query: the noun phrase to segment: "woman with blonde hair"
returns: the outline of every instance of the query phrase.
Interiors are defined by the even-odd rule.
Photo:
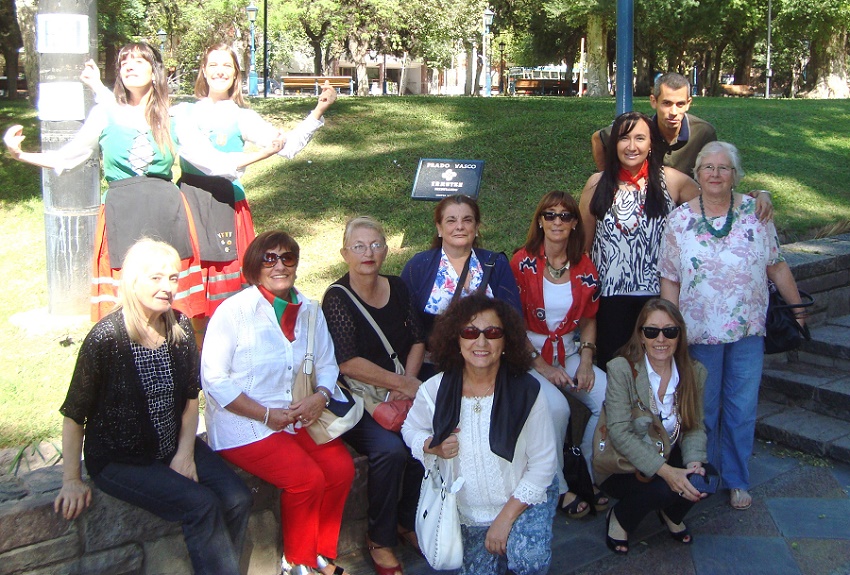
[[[166,520],[180,522],[195,573],[238,575],[240,556],[252,503],[250,491],[228,466],[197,436],[199,380],[198,355],[188,317],[172,309],[181,260],[173,246],[145,238],[134,244],[125,256],[118,308],[97,323],[82,344],[67,396],[60,410],[65,417],[63,425],[63,484],[54,504],[55,510],[69,520],[78,517],[92,501],[91,490],[81,477],[80,456],[84,450],[86,469],[94,484],[105,493],[142,508]]]

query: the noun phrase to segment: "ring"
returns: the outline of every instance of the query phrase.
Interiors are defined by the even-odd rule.
[[[683,496],[684,495],[684,491],[682,491],[678,492],[679,497],[680,496]]]

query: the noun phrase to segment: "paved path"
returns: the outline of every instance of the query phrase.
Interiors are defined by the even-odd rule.
[[[747,511],[737,511],[728,506],[728,493],[724,491],[697,505],[685,520],[695,538],[693,544],[688,547],[671,539],[653,515],[645,519],[636,533],[630,537],[631,547],[628,557],[614,556],[604,544],[604,514],[569,522],[559,513],[555,520],[551,575],[650,575],[850,575],[850,465],[812,458],[758,441],[750,465],[754,505]],[[451,575],[430,569],[425,561],[405,548],[399,553],[404,562],[407,575]],[[354,575],[370,575],[374,572],[366,556],[347,556],[339,560]]]

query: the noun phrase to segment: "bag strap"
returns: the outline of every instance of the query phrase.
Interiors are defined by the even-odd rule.
[[[488,262],[482,263],[484,270],[482,280],[477,290],[485,293],[499,254],[494,252],[491,256]]]
[[[303,373],[310,376],[313,372],[314,364],[314,351],[315,335],[317,319],[317,305],[310,305],[308,302],[308,322],[307,347],[305,357],[303,364]]]
[[[456,301],[460,296],[467,278],[469,270],[472,253],[472,251],[467,258],[461,273],[459,277],[456,290],[452,296],[451,301],[452,302]]]
[[[400,375],[404,375],[404,368],[398,358],[398,355],[373,317],[354,294],[350,290],[344,286],[339,284],[332,284],[326,291],[326,293],[335,287],[345,292],[361,313],[370,324],[379,337],[386,351],[396,366],[396,373]]]

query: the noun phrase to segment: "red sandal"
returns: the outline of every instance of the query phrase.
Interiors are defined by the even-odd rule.
[[[376,575],[404,575],[403,569],[400,563],[398,563],[394,566],[382,566],[377,562],[372,554],[372,551],[387,548],[384,546],[378,545],[374,543],[367,537],[367,548],[375,570]]]

